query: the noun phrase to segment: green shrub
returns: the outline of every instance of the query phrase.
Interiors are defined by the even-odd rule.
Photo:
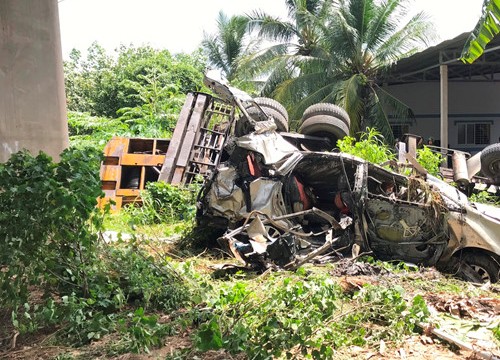
[[[417,149],[416,159],[419,163],[423,167],[433,176],[437,176],[439,172],[439,168],[444,159],[444,157],[439,153],[432,151],[429,147],[425,146],[421,149]]]
[[[72,111],[68,111],[68,118],[69,136],[71,146],[80,149],[87,147],[94,147],[102,150],[108,141],[114,136],[128,136],[130,133],[128,126],[122,121],[118,119],[91,116],[89,113],[84,113]]]
[[[35,157],[27,152],[14,153],[8,162],[0,166],[0,266],[2,270],[0,274],[0,300],[5,305],[24,304],[27,300],[28,286],[34,284],[55,288],[63,284],[70,284],[71,292],[88,293],[87,274],[81,266],[93,256],[97,237],[91,226],[99,227],[101,218],[96,210],[97,198],[102,194],[98,172],[101,155],[98,151],[91,149],[78,150],[70,149],[63,152],[59,163],[54,163],[48,155],[41,153]]]
[[[358,142],[354,137],[347,136],[342,139],[338,140],[337,145],[340,151],[356,156],[373,163],[380,164],[390,160],[394,160],[395,157],[388,146],[386,145],[380,132],[373,128],[367,128],[367,132],[362,133]]]
[[[151,182],[146,185],[146,190],[141,193],[143,203],[141,207],[128,207],[125,211],[129,213],[134,221],[140,224],[144,224],[173,223],[181,221],[190,221],[194,219],[196,208],[195,202],[196,202],[197,189],[194,185],[190,188],[179,187],[163,182]]]

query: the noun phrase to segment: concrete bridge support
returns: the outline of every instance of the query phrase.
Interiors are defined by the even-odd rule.
[[[5,162],[11,154],[24,148],[35,154],[42,150],[57,159],[58,155],[68,144],[68,135],[64,81],[57,0],[0,0],[0,162]]]

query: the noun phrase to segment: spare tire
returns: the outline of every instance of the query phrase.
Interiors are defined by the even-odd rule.
[[[320,115],[327,115],[332,116],[343,121],[349,128],[350,124],[350,120],[349,116],[346,111],[342,108],[334,104],[328,103],[319,103],[312,105],[305,110],[302,117],[302,122],[313,116]]]
[[[500,143],[498,143],[487,146],[481,153],[480,159],[481,163],[481,172],[486,176],[492,179],[496,182],[500,182]]]
[[[288,114],[286,110],[280,103],[275,100],[268,98],[261,97],[253,99],[262,109],[267,115],[272,117],[275,121],[277,127],[277,131],[287,132],[289,128],[288,123]],[[251,105],[245,109],[248,113],[253,119],[257,121],[262,121],[267,119],[263,118],[261,112],[257,107]]]
[[[325,137],[329,139],[333,147],[335,147],[338,139],[342,138],[349,134],[349,127],[345,123],[345,122],[335,117],[326,115],[314,115],[304,120],[299,130],[299,133],[306,135],[321,137]]]

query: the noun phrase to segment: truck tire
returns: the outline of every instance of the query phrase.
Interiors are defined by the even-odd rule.
[[[349,127],[345,123],[345,122],[335,117],[326,115],[315,115],[304,120],[299,130],[299,133],[306,135],[321,137],[325,137],[329,139],[333,147],[335,147],[338,139],[342,138],[349,134]]]
[[[481,163],[481,172],[486,176],[498,182],[500,179],[500,143],[497,143],[487,146],[481,153],[480,159]]]
[[[280,103],[275,100],[268,98],[261,97],[253,99],[262,109],[268,116],[272,116],[276,123],[277,131],[287,132],[289,128],[288,123],[288,114],[286,110]],[[261,114],[258,108],[254,106],[250,106],[246,109],[249,114],[253,118],[257,121],[267,120],[262,118],[261,119]]]
[[[312,105],[305,110],[302,117],[302,122],[313,116],[320,115],[327,115],[332,116],[343,121],[349,128],[350,124],[350,120],[349,116],[346,111],[342,108],[334,104],[328,103],[319,103]]]
[[[462,261],[471,267],[479,276],[483,282],[489,281],[492,283],[498,282],[499,278],[500,266],[498,262],[491,256],[487,254],[474,252],[475,253],[466,253],[462,254]]]

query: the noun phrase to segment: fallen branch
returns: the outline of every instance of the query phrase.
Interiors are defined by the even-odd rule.
[[[474,355],[476,355],[483,359],[488,360],[500,360],[500,358],[491,352],[488,352],[483,350],[477,349],[471,344],[465,342],[441,330],[437,329],[431,325],[420,322],[418,324],[422,329],[430,331],[434,335],[441,339],[454,344],[460,348],[465,350],[472,351]]]

